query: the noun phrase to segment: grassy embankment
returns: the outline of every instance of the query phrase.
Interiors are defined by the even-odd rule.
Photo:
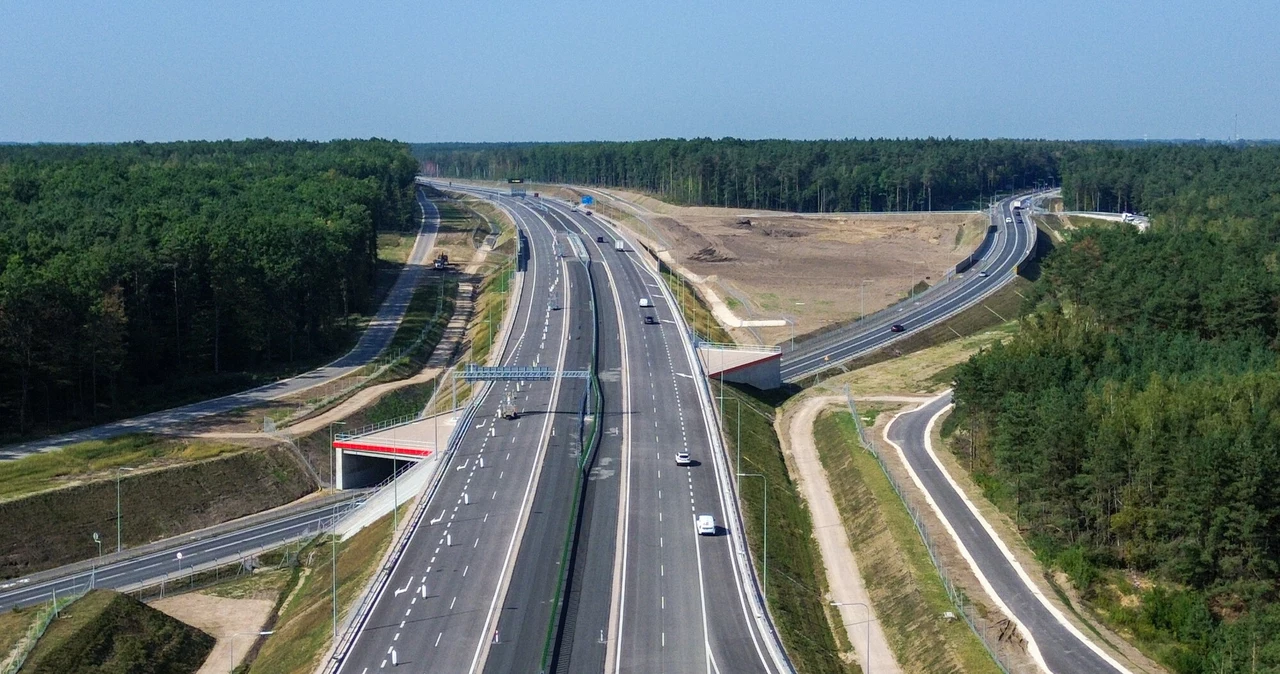
[[[874,457],[862,447],[855,424],[847,411],[821,413],[814,426],[815,443],[865,584],[891,648],[905,671],[987,673],[996,674],[1000,671],[976,636],[961,620],[945,621],[943,613],[955,610],[908,512]]]
[[[821,559],[813,534],[811,516],[788,472],[774,426],[774,401],[764,399],[758,391],[729,384],[724,386],[723,425],[727,432],[726,445],[730,461],[736,464],[738,428],[740,423],[742,472],[766,476],[739,478],[739,488],[748,541],[759,577],[763,578],[764,491],[768,489],[768,604],[786,650],[800,672],[860,672],[856,664],[842,662],[833,627],[841,625],[839,615],[825,598],[827,588]]]
[[[54,483],[70,464],[94,473],[98,480],[29,495],[0,503],[0,558],[0,577],[14,577],[90,558],[97,552],[91,534],[100,533],[104,552],[114,552],[117,488],[111,468],[130,465],[153,465],[157,462],[182,461],[180,465],[120,474],[120,492],[124,545],[133,546],[205,527],[288,503],[316,489],[315,483],[292,451],[277,447],[256,450],[151,438],[146,436],[129,436],[104,442],[87,443],[83,452],[78,447],[0,464],[0,483],[8,486],[7,475],[24,490]],[[208,452],[213,458],[192,458]]]
[[[289,572],[289,580],[282,589],[269,628],[275,632],[254,646],[246,663],[236,671],[291,674],[313,671],[331,643],[332,629],[332,588],[331,543],[328,537],[319,537],[298,554],[302,563]],[[337,566],[339,610],[340,619],[344,617],[376,569],[391,540],[391,516],[387,515],[346,541],[338,544]],[[408,510],[408,506],[401,506],[401,518]]]
[[[664,266],[661,275],[667,284],[683,312],[686,322],[701,339],[711,342],[732,344],[736,341],[717,321],[707,305],[693,287]]]
[[[21,674],[131,674],[137,672],[165,672],[177,674],[197,672],[215,644],[213,637],[147,606],[128,596],[109,591],[99,590],[91,592],[65,609],[37,643],[21,670]]]
[[[1017,325],[1013,322],[1020,314],[1030,282],[1020,277],[979,303],[948,319],[923,330],[913,331],[892,345],[805,379],[800,384],[807,386],[844,372],[860,369],[922,350],[942,345],[953,340],[996,328],[1011,333],[1017,330]]]

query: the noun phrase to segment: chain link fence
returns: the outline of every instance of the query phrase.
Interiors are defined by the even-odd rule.
[[[954,582],[941,563],[926,521],[905,496],[903,490],[874,444],[863,423],[852,396],[846,387],[845,394],[848,408],[856,426],[862,445],[876,460],[891,487],[909,514],[949,597],[956,609],[958,617],[962,618],[980,640],[999,668],[1006,674],[1010,674],[1019,671],[1010,656],[1025,653],[1025,641],[1018,631],[1015,624],[1006,618],[994,621],[979,613],[975,605],[968,601],[967,595]]]

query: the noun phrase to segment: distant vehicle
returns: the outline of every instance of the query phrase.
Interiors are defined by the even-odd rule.
[[[716,531],[716,524],[713,516],[706,514],[698,515],[696,520],[697,532],[700,535],[715,535]]]
[[[448,264],[448,256],[444,253],[440,253],[437,257],[433,262],[433,269],[444,269]]]
[[[625,252],[625,243],[622,239],[618,239],[614,241],[614,248],[616,252]]]
[[[1005,219],[1005,223],[1007,224],[1011,224],[1013,223],[1013,219],[1010,217],[1006,217]]]
[[[595,240],[599,243],[604,243],[606,240],[604,236],[597,236]]]
[[[1126,212],[1122,214],[1122,221],[1126,223],[1133,222],[1135,218],[1133,214]]]
[[[644,323],[648,325],[653,325],[658,323],[657,319],[653,316],[644,316]]]
[[[985,270],[983,270],[979,272],[978,276],[982,278],[986,278],[989,276],[989,272]]]
[[[692,464],[692,460],[688,451],[681,451],[676,454],[676,465],[681,466],[688,466]]]
[[[534,192],[536,193],[533,193],[534,198],[540,198],[540,196],[538,192]]]
[[[577,205],[573,205],[570,209],[574,212],[579,212],[579,209]]]
[[[640,298],[639,302],[639,306],[643,308],[647,308],[653,306],[649,298],[645,297],[644,298]]]
[[[548,311],[557,311],[561,309],[561,308],[557,300],[553,299],[548,302]]]
[[[589,216],[593,215],[592,211],[588,209],[586,209],[582,212],[586,215]]]
[[[905,331],[905,327],[900,324],[893,324],[890,329],[892,333],[900,333]]]

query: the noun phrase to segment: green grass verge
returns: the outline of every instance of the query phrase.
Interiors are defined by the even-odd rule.
[[[814,426],[815,443],[855,557],[886,638],[905,672],[955,672],[999,674],[1000,670],[973,632],[961,620],[946,621],[942,614],[955,609],[906,508],[892,488],[874,456],[862,447],[852,416],[847,411],[821,413]]]
[[[938,324],[913,332],[889,346],[808,378],[801,382],[806,387],[834,375],[861,368],[946,343],[958,338],[997,328],[1013,333],[1019,328],[1013,320],[1019,317],[1031,282],[1021,278],[1016,279],[981,302]]]
[[[811,516],[789,475],[773,423],[775,409],[772,403],[754,395],[757,391],[729,384],[724,387],[724,419],[730,463],[737,464],[737,443],[740,404],[741,454],[742,473],[762,474],[767,478],[742,477],[739,490],[748,541],[759,575],[763,577],[764,490],[768,488],[768,574],[767,599],[781,639],[798,671],[809,673],[843,673],[860,671],[859,666],[841,661],[831,621],[835,614],[824,597],[827,591],[821,558],[813,536]]]
[[[716,320],[709,308],[695,290],[687,283],[664,267],[661,275],[671,290],[681,308],[687,323],[699,337],[707,341],[721,343],[735,343],[734,339]]]
[[[377,255],[379,260],[398,265],[405,265],[417,238],[417,232],[381,231],[377,235]]]
[[[123,544],[129,547],[180,534],[289,503],[315,490],[317,485],[293,452],[280,446],[258,450],[236,451],[205,460],[189,461],[159,469],[123,474],[119,486]],[[1,502],[0,506],[0,579],[19,576],[94,557],[97,551],[91,535],[99,533],[104,553],[114,551],[116,534],[117,482],[110,477]]]
[[[90,593],[63,610],[62,617],[56,619],[36,645],[20,672],[26,674],[132,674],[138,672],[164,672],[177,674],[197,671],[213,648],[214,638],[126,595],[100,590]]]
[[[293,570],[291,583],[285,588],[273,627],[274,633],[259,645],[250,663],[239,671],[269,674],[299,674],[313,672],[331,642],[332,632],[332,601],[331,544],[327,537],[317,539],[301,551],[299,557],[304,563]],[[387,515],[339,545],[337,562],[339,615],[344,615],[375,571],[378,563],[390,543],[392,518]],[[401,506],[400,517],[406,516],[408,506]]]
[[[35,454],[17,460],[0,463],[0,500],[8,500],[76,482],[107,477],[116,468],[144,468],[169,462],[191,462],[214,457],[228,452],[243,451],[244,447],[222,442],[166,439],[144,434],[133,434],[100,441],[91,441],[68,446],[60,450]]]
[[[41,616],[41,611],[50,605],[46,604],[0,613],[0,663],[8,656]]]

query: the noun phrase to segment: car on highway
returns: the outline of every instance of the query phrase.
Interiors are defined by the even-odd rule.
[[[675,463],[679,466],[688,466],[692,465],[692,460],[689,451],[681,451],[676,454]]]
[[[891,332],[896,333],[900,333],[905,331],[905,327],[901,324],[893,324],[890,329]]]
[[[591,210],[587,209],[588,210],[584,210],[583,213],[588,216],[594,215],[593,214],[593,212]]]
[[[697,515],[696,524],[698,535],[716,535],[716,524],[713,516],[708,514]]]
[[[658,323],[657,319],[653,316],[646,315],[644,318],[644,323],[647,325],[654,325]]]
[[[597,243],[605,243],[606,241],[605,237],[603,236],[597,236],[596,239]]]
[[[639,302],[639,306],[643,308],[647,308],[653,306],[649,298],[645,297],[644,298],[640,298]]]
[[[1007,216],[1005,219],[1005,223],[1007,224],[1011,224],[1013,223],[1013,219],[1012,218]]]
[[[979,272],[978,276],[981,278],[986,278],[989,276],[989,272],[985,270],[983,270]]]

